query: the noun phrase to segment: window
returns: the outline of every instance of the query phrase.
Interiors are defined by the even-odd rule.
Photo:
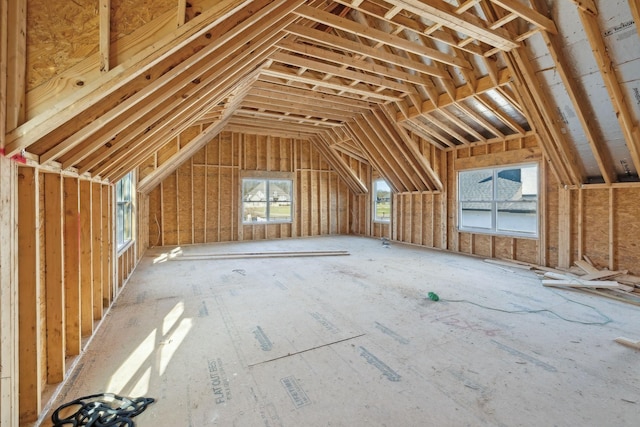
[[[381,222],[390,222],[391,216],[391,191],[387,182],[382,179],[378,179],[374,181],[374,190],[373,194],[374,198],[374,221]]]
[[[133,201],[132,197],[133,193],[133,172],[131,172],[116,183],[116,240],[118,250],[122,248],[132,240],[133,222]]]
[[[513,167],[484,169],[458,172],[459,225],[459,230],[466,231],[481,232],[538,237],[538,171],[537,164]]]
[[[262,222],[292,222],[292,207],[293,181],[288,179],[257,179],[249,178],[242,180],[242,199],[243,203],[242,212],[243,223]]]

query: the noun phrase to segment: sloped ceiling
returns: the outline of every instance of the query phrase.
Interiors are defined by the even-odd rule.
[[[592,182],[636,181],[640,163],[640,50],[637,0],[428,0],[269,0],[163,0],[159,1],[99,0],[70,3],[55,9],[43,0],[10,2],[2,17],[6,21],[3,84],[7,89],[3,113],[5,155],[24,155],[30,162],[114,181],[136,167],[188,127],[200,126],[201,134],[181,147],[173,158],[145,177],[140,188],[146,192],[223,129],[306,139],[317,146],[354,192],[367,192],[343,159],[344,154],[372,164],[389,182],[395,191],[442,191],[441,179],[417,148],[417,137],[443,150],[520,137],[534,130],[553,172],[562,185],[580,185]]]

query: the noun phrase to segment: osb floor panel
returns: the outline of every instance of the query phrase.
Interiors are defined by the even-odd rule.
[[[480,259],[392,243],[388,249],[376,239],[341,236],[183,247],[185,254],[286,250],[350,250],[350,256],[206,260],[170,260],[159,263],[157,257],[173,248],[154,248],[146,254],[51,407],[85,395],[104,392],[158,399],[134,420],[137,426],[507,426],[637,426],[640,412],[640,352],[613,342],[618,335],[640,340],[639,310],[636,306],[576,292],[544,288],[534,273],[486,264]],[[425,297],[431,290],[442,298],[436,303]],[[509,311],[549,311],[516,314],[493,310],[486,307]]]

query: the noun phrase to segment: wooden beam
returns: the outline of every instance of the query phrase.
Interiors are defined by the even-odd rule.
[[[7,12],[6,53],[6,106],[6,130],[11,131],[23,123],[25,119],[26,77],[26,38],[27,4],[27,0],[18,0],[14,1],[9,1],[6,7]]]
[[[7,83],[8,61],[8,48],[7,44],[8,32],[8,0],[0,1],[0,148],[5,148],[5,138],[7,131]],[[2,419],[0,416],[0,422]]]
[[[102,262],[103,251],[102,226],[102,199],[101,184],[97,183],[92,183],[92,197],[91,201],[92,207],[91,213],[92,217],[92,253],[93,275],[92,279],[93,297],[92,306],[93,304],[93,320],[98,321],[102,319],[103,315],[103,304],[102,300],[104,296]]]
[[[436,49],[431,48],[412,42],[408,40],[344,18],[335,15],[310,6],[301,6],[294,11],[294,13],[305,18],[327,25],[335,29],[345,31],[407,52],[411,52],[429,59],[456,67],[471,69],[471,66],[468,61],[445,53]]]
[[[394,120],[394,116],[393,112],[388,105],[382,108],[382,111],[393,126],[400,137],[412,153],[416,160],[419,162],[429,178],[434,185],[436,190],[443,191],[444,189],[441,179],[432,167],[427,158],[423,155],[415,141],[407,133],[403,127],[397,124]]]
[[[572,190],[562,189],[558,189],[558,266],[562,268],[569,268],[571,265],[571,244],[572,240],[571,235],[571,223],[572,219],[571,212],[571,198]]]
[[[427,114],[440,108],[460,102],[468,98],[475,97],[496,88],[492,78],[488,76],[477,79],[475,90],[471,90],[468,85],[463,85],[457,88],[455,99],[453,99],[447,94],[441,94],[436,101],[428,100],[421,105],[419,110],[413,107],[410,108],[408,118],[398,115],[397,120],[401,121],[417,117],[418,115]],[[508,68],[504,68],[498,71],[498,80],[500,86],[509,84],[512,78],[511,72]]]
[[[533,9],[529,8],[516,0],[491,0],[491,2],[515,14],[534,25],[545,31],[553,34],[557,34],[557,29],[553,20]]]
[[[629,0],[629,5],[631,12],[632,15],[636,24],[636,29],[638,33],[639,37],[640,35],[640,0]]]
[[[81,303],[80,282],[81,261],[80,254],[80,212],[79,183],[77,178],[63,178],[64,194],[64,280],[66,356],[74,356],[80,354],[81,348],[81,316],[80,307]]]
[[[491,30],[485,23],[476,16],[468,12],[458,14],[455,8],[449,4],[439,0],[430,0],[428,3],[423,0],[390,0],[389,3],[396,5],[401,5],[404,9],[421,16],[466,35],[474,39],[503,50],[508,51],[519,46],[519,44],[511,39],[507,32],[500,29]]]
[[[186,16],[186,9],[187,1],[185,0],[178,0],[177,15],[177,27],[180,27],[185,24]]]
[[[246,48],[245,44],[250,40],[251,34],[248,30],[252,25],[256,26],[273,8],[266,7],[253,15],[241,24],[215,39],[196,53],[178,64],[163,75],[101,116],[69,136],[40,156],[41,163],[45,163],[66,153],[89,139],[90,143],[82,145],[82,149],[63,161],[64,168],[73,165],[93,151],[111,141],[124,130],[139,121],[140,115],[138,111],[143,103],[152,111],[169,100],[174,101],[169,105],[174,106],[186,103],[190,95],[206,85],[200,83],[194,88],[193,80],[200,81],[212,69],[232,56],[235,49]],[[208,56],[216,54],[213,58]]]
[[[567,0],[574,4],[579,8],[585,12],[589,13],[594,16],[598,15],[598,11],[594,0]],[[634,2],[632,1],[638,1],[636,0],[631,0],[630,3]],[[638,22],[638,20],[635,21]]]
[[[370,47],[358,42],[353,41],[317,30],[298,24],[291,24],[285,29],[288,33],[338,49],[343,50],[381,61],[425,74],[442,78],[452,78],[437,67],[431,66],[396,55],[388,53],[381,49]]]
[[[46,362],[47,371],[46,375],[48,384],[56,384],[63,381],[65,373],[65,355],[66,341],[64,321],[64,257],[63,219],[62,196],[62,178],[59,174],[44,173],[44,198],[45,258],[46,320]]]
[[[321,152],[325,159],[332,167],[336,171],[339,176],[355,194],[366,194],[368,191],[367,187],[347,164],[340,155],[335,152],[323,135],[317,135],[319,136],[311,139],[316,149]]]
[[[635,138],[634,133],[637,127],[637,122],[635,122],[628,106],[626,98],[615,71],[615,65],[609,54],[608,49],[604,42],[597,18],[589,13],[579,9],[577,10],[584,28],[601,75],[613,106],[614,111],[619,123],[632,159],[636,171],[640,171],[640,141]]]
[[[242,7],[250,1],[222,0],[185,25],[169,34],[102,76],[86,84],[79,90],[60,100],[52,107],[7,134],[7,155],[11,156],[19,152],[76,117],[80,111],[85,111],[94,106],[165,59],[170,57],[196,39],[202,36]]]
[[[354,71],[333,65],[326,64],[326,60],[322,62],[283,53],[274,53],[270,58],[287,66],[295,66],[306,69],[313,70],[350,80],[362,82],[366,84],[378,86],[402,92],[409,92],[409,87],[404,83],[400,83],[394,80],[388,79],[375,75]]]
[[[42,376],[41,351],[42,347],[41,338],[41,309],[40,305],[42,301],[40,281],[40,212],[39,208],[40,196],[38,172],[35,168],[21,166],[18,170],[18,215],[20,219],[18,226],[18,251],[19,289],[18,301],[19,343],[19,408],[21,424],[36,421],[42,409]]]
[[[542,121],[549,131],[550,136],[549,140],[554,149],[558,154],[568,174],[572,184],[582,184],[585,180],[585,173],[583,164],[581,160],[577,155],[574,148],[566,138],[566,134],[561,127],[557,114],[552,106],[552,101],[547,93],[543,90],[529,59],[521,50],[514,50],[511,54],[514,58],[534,102],[533,104],[541,116]]]
[[[100,71],[104,73],[110,71],[110,63],[111,33],[110,17],[111,15],[111,0],[99,0],[99,43],[100,65]]]
[[[102,185],[102,207],[101,214],[102,228],[101,232],[102,236],[102,255],[101,259],[102,265],[102,281],[103,297],[102,302],[104,310],[111,305],[114,296],[112,291],[112,275],[110,269],[111,261],[113,256],[111,238],[111,229],[112,223],[111,212],[115,212],[110,203],[111,200],[110,193],[112,186],[106,185]],[[132,216],[136,211],[134,208]],[[137,227],[134,224],[134,229]]]
[[[382,115],[376,115],[376,109],[370,113],[362,115],[369,127],[373,132],[372,136],[379,145],[381,150],[385,150],[393,160],[390,164],[394,163],[399,167],[395,169],[401,171],[405,178],[405,182],[412,184],[408,188],[412,191],[421,191],[430,190],[431,186],[427,181],[423,174],[417,172],[415,168],[415,161],[412,156],[405,151],[402,146],[398,144],[397,138],[386,124]]]
[[[422,86],[428,83],[425,77],[420,75],[410,73],[397,69],[397,67],[392,68],[378,64],[372,61],[358,60],[352,56],[345,53],[338,53],[333,50],[323,48],[309,45],[305,43],[296,43],[287,37],[278,43],[278,47],[309,57],[313,57],[322,61],[329,61],[340,64],[344,67],[348,64],[349,68],[356,69],[363,72],[375,75],[384,76],[392,79],[396,79]]]
[[[264,70],[263,74],[281,79],[287,81],[295,81],[314,86],[320,86],[332,89],[339,93],[344,91],[364,97],[373,99],[381,102],[388,101],[397,101],[401,99],[400,95],[391,95],[377,92],[366,87],[350,86],[346,86],[342,83],[335,82],[324,80],[320,78],[310,76],[300,75],[293,71],[281,66],[273,66],[268,69]]]
[[[93,229],[92,224],[92,182],[85,180],[80,180],[80,249],[81,275],[81,330],[82,336],[90,336],[93,332],[93,263],[92,256],[93,240],[92,233]]]
[[[609,184],[617,181],[613,162],[609,153],[603,141],[597,136],[596,123],[592,118],[594,115],[587,100],[578,84],[576,79],[570,73],[571,68],[567,62],[561,47],[562,42],[558,36],[542,32],[542,36],[546,44],[550,54],[556,65],[556,70],[561,78],[572,104],[577,117],[581,124],[585,135],[605,183]],[[541,0],[533,0],[534,7],[543,12],[548,10],[545,2]]]

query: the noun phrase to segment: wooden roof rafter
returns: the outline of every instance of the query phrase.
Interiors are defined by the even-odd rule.
[[[597,21],[597,17],[590,13],[578,7],[578,13],[588,39],[593,54],[601,74],[621,129],[634,166],[636,171],[640,171],[640,125],[635,121],[628,105],[627,100],[614,67],[614,63],[611,58],[603,38]],[[630,0],[630,3],[636,2],[636,10],[638,9],[637,0]]]
[[[92,144],[85,145],[70,157],[65,157],[63,165],[67,166],[79,162],[79,170],[101,174],[108,165],[103,162],[121,163],[133,147],[143,144],[156,144],[160,136],[178,132],[193,117],[197,118],[217,105],[221,101],[215,95],[233,80],[240,69],[245,74],[261,64],[266,65],[265,58],[276,49],[272,46],[283,34],[277,32],[278,27],[277,22],[287,16],[281,26],[287,24],[291,19],[284,10],[276,8],[271,18],[266,20],[262,25],[275,24],[271,27],[272,37],[261,37],[256,45],[246,43],[258,34],[245,30],[244,37],[234,38],[234,42],[227,46],[229,54],[221,57],[223,64],[219,64],[214,61],[206,62],[205,67],[211,69],[200,76],[187,92],[177,91],[173,98],[148,110],[146,114],[138,118],[134,126],[126,127],[127,123],[118,123],[121,127],[117,140],[104,146]],[[245,60],[252,55],[253,59],[248,62]],[[77,158],[81,153],[82,159]]]
[[[589,117],[593,117],[593,113],[582,91],[579,87],[575,78],[571,73],[571,68],[567,62],[561,48],[559,37],[560,36],[543,32],[542,36],[555,63],[557,72],[562,80],[576,115],[581,124],[586,139],[590,147],[604,181],[608,184],[617,181],[616,174],[610,154],[599,138],[595,124]],[[548,10],[544,2],[537,0],[532,0],[533,6],[543,13]]]
[[[109,96],[146,72],[152,67],[160,63],[226,19],[246,5],[232,0],[225,0],[208,10],[192,21],[164,37],[162,40],[142,50],[122,64],[92,81],[84,84],[81,89],[63,98],[50,108],[11,131],[7,135],[7,155],[13,155],[26,148],[55,130],[60,128],[76,117],[79,111],[84,111],[97,105]]]
[[[210,83],[215,80],[211,77],[204,77],[218,66],[217,75],[221,75],[223,70],[230,70],[233,63],[229,60],[224,63],[225,57],[233,58],[238,49],[248,49],[244,44],[252,40],[251,32],[244,30],[255,24],[256,20],[269,17],[272,13],[271,22],[277,22],[279,10],[266,7],[232,30],[218,38],[212,43],[176,66],[157,80],[155,85],[146,86],[101,116],[100,120],[93,121],[43,153],[40,158],[42,164],[54,159],[63,159],[63,164],[67,167],[76,164],[107,143],[114,144],[114,137],[126,130],[135,122],[138,116],[131,113],[143,103],[150,107],[160,106],[168,100],[173,99],[172,103],[164,108],[167,113],[180,105],[187,105],[192,97],[205,88]],[[90,138],[90,142],[83,144],[81,150],[77,150],[69,156],[64,155]]]
[[[533,122],[533,126],[538,133],[538,139],[544,152],[548,159],[552,170],[562,185],[578,185],[582,183],[584,178],[584,169],[576,157],[575,153],[567,143],[554,116],[551,112],[548,96],[541,90],[531,63],[521,50],[516,49],[512,51],[504,53],[505,59],[511,69],[514,76],[514,81],[522,98],[526,105],[529,118]],[[483,10],[490,19],[499,19],[501,12],[494,9],[491,3],[482,3]],[[489,100],[477,97],[483,103],[488,104]],[[501,118],[507,118],[503,113]]]

